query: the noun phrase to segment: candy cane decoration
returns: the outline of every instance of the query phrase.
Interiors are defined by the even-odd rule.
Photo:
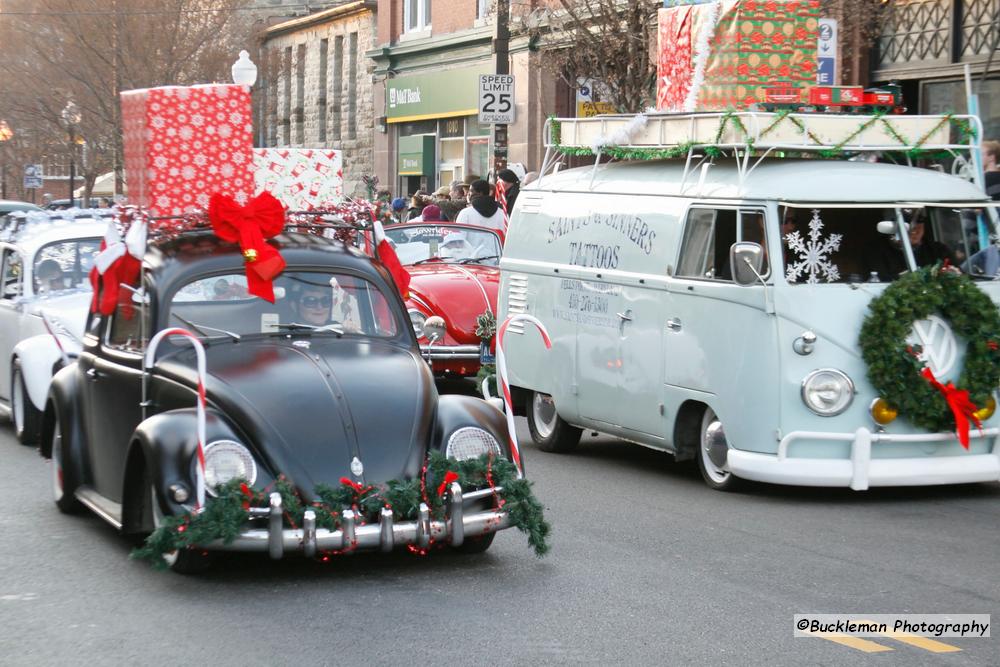
[[[180,328],[169,328],[161,331],[154,336],[149,343],[144,360],[144,366],[147,371],[153,367],[155,352],[160,342],[167,336],[183,336],[191,343],[195,350],[197,358],[198,386],[197,419],[197,464],[196,475],[196,498],[195,511],[201,510],[205,503],[205,459],[204,450],[206,435],[206,417],[205,412],[206,396],[205,392],[206,360],[204,348],[200,340],[188,330]]]
[[[546,349],[551,349],[551,340],[545,326],[536,317],[526,314],[515,314],[506,318],[499,328],[497,334],[497,367],[500,390],[503,398],[508,429],[508,435],[510,450],[518,471],[518,477],[523,478],[523,468],[516,436],[513,407],[509,385],[503,342],[505,334],[510,324],[521,321],[533,324],[539,331]]]

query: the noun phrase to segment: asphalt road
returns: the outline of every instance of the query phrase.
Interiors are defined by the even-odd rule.
[[[1000,620],[1000,484],[924,489],[893,489],[862,493],[761,486],[739,496],[714,492],[703,486],[695,468],[633,445],[587,436],[576,455],[553,455],[525,446],[529,474],[554,526],[551,555],[537,560],[517,531],[504,531],[485,555],[465,556],[444,552],[421,558],[407,554],[339,558],[327,563],[293,559],[275,563],[256,556],[231,557],[208,575],[194,578],[152,571],[146,564],[128,560],[129,545],[93,515],[61,516],[49,499],[47,462],[16,443],[7,425],[0,428],[0,665],[114,665],[161,664],[261,665],[301,664],[346,665],[430,663],[461,665],[514,665],[576,663],[644,665],[995,665],[1000,663],[1000,638],[941,640],[959,651],[936,653],[889,638],[872,640],[887,651],[872,653],[819,638],[793,638],[792,618],[795,613],[989,613]]]

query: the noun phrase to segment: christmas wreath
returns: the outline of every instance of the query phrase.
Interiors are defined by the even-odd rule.
[[[458,482],[464,489],[493,488],[497,495],[497,506],[507,512],[511,525],[526,533],[529,544],[540,558],[547,553],[550,526],[543,516],[543,507],[534,495],[529,480],[519,479],[515,465],[506,459],[496,459],[489,455],[460,461],[432,451],[419,478],[410,480],[393,480],[383,485],[363,485],[343,477],[338,486],[316,485],[316,501],[305,503],[287,478],[280,478],[269,488],[257,492],[238,479],[221,486],[202,512],[170,516],[146,540],[143,546],[132,551],[131,558],[149,560],[157,569],[166,569],[165,555],[175,550],[209,543],[219,539],[228,544],[238,537],[249,518],[251,507],[268,507],[270,492],[281,493],[286,521],[293,527],[301,526],[306,509],[314,510],[317,527],[337,530],[341,526],[341,511],[347,507],[359,514],[362,523],[376,523],[382,508],[392,509],[395,521],[413,521],[422,502],[428,505],[433,519],[442,520],[445,514],[445,495],[451,482]],[[337,552],[323,552],[324,558]],[[412,545],[410,551],[423,552]]]
[[[882,295],[872,301],[861,329],[859,342],[869,381],[880,395],[916,426],[932,431],[957,430],[963,445],[968,446],[968,420],[979,423],[975,412],[986,405],[1000,378],[1000,313],[993,301],[966,276],[938,265],[906,274],[887,288]],[[954,333],[968,341],[964,365],[957,387],[953,384],[942,385],[919,358],[922,351],[919,346],[906,342],[914,323],[935,313],[949,320]]]

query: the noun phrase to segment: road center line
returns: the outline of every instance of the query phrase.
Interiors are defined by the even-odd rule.
[[[893,648],[879,644],[875,642],[849,635],[838,633],[819,633],[807,632],[807,634],[862,651],[868,653],[873,653],[893,651]]]

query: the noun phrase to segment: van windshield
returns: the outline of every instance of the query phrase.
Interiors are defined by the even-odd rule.
[[[917,268],[947,262],[973,277],[991,279],[1000,274],[1000,252],[989,241],[992,228],[988,213],[983,209],[930,206],[923,208],[907,208],[889,204],[884,207],[856,208],[815,207],[817,208],[779,207],[786,280],[793,285],[838,282],[890,282],[911,269],[908,257],[911,253]],[[898,234],[901,220],[907,233]]]

